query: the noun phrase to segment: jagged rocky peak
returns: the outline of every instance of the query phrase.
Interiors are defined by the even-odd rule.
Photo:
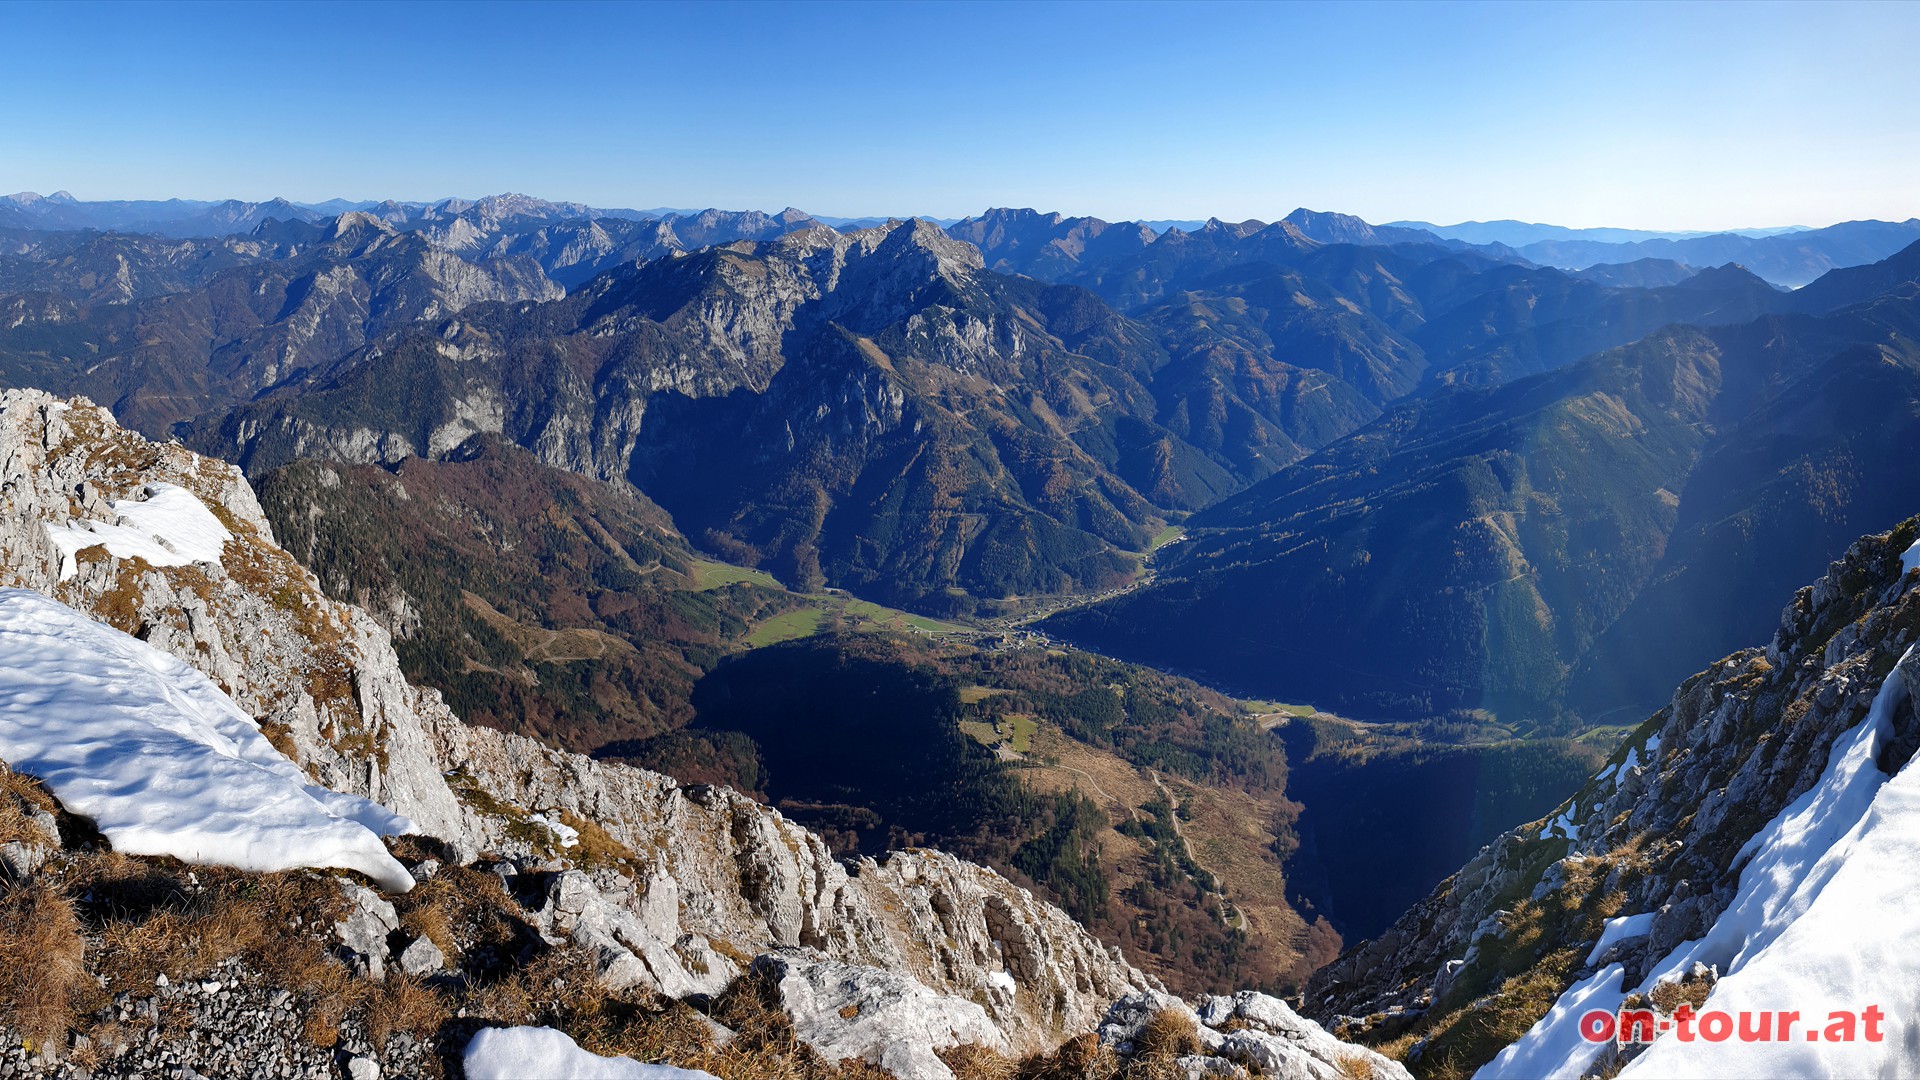
[[[1228,236],[1237,239],[1241,239],[1266,229],[1268,224],[1255,218],[1235,223],[1225,221],[1210,216],[1198,232],[1205,234],[1215,234]]]
[[[323,850],[306,863],[322,871],[293,879],[320,908],[275,918],[291,939],[236,947],[216,968],[222,987],[265,999],[276,992],[265,950],[309,948],[315,933],[363,979],[451,977],[447,993],[463,994],[470,965],[504,963],[498,947],[470,937],[474,924],[419,923],[421,906],[453,889],[523,936],[521,948],[561,950],[606,994],[722,995],[745,976],[783,1004],[799,1037],[826,1056],[846,1051],[915,1078],[953,1075],[934,1051],[966,1044],[1014,1054],[1039,1053],[1095,1028],[1116,1001],[1161,988],[1061,912],[991,871],[939,851],[915,850],[840,864],[820,839],[728,788],[686,787],[663,775],[601,762],[458,721],[435,694],[406,684],[388,636],[363,610],[326,599],[314,579],[280,548],[239,470],[118,428],[104,409],[30,390],[0,392],[0,590],[0,617],[27,603],[70,614],[0,622],[0,634],[35,634],[34,623],[90,627],[108,654],[172,681],[178,689],[132,703],[131,719],[180,738],[238,723],[242,758],[370,830],[412,833],[369,861],[342,861]],[[15,877],[83,865],[72,829],[30,826],[25,839],[0,848]],[[30,820],[86,799],[89,755],[51,776]],[[25,719],[0,721],[0,758],[52,753]],[[119,811],[164,785],[159,777],[120,776]],[[176,850],[187,859],[251,869],[253,863],[204,848]],[[176,992],[150,978],[117,1001],[138,1004]],[[224,813],[247,817],[245,785],[217,792]],[[21,652],[0,656],[0,694],[20,677]],[[44,669],[31,677],[37,698],[57,703],[61,688]],[[366,871],[377,890],[327,874],[326,866]],[[296,1013],[317,1004],[282,993],[265,1007]],[[203,1023],[247,1027],[242,1015],[211,1010]],[[122,754],[121,769],[155,768],[140,754]],[[1286,1049],[1248,1042],[1248,1061]],[[388,1043],[387,1066],[412,1060]],[[205,869],[218,889],[236,880]],[[108,837],[128,835],[107,815]],[[820,1010],[828,991],[845,1000]]]
[[[416,214],[419,208],[408,204],[404,204],[388,198],[364,211],[391,225],[403,224]]]
[[[1057,211],[1043,213],[1030,208],[991,208],[976,218],[964,219],[949,228],[951,235],[984,245],[1005,243],[1030,230],[1050,230],[1069,220]],[[1079,219],[1090,221],[1098,219]]]
[[[381,217],[366,211],[348,211],[339,215],[333,222],[330,235],[335,238],[341,238],[367,230],[392,236],[396,232],[389,223]]]
[[[502,219],[516,215],[537,216],[560,213],[582,216],[589,210],[583,204],[569,203],[556,203],[517,193],[509,192],[480,198],[472,208],[484,216],[496,219]]]
[[[1487,1065],[1484,1076],[1670,1076],[1708,1070],[1727,1075],[1866,1075],[1920,1068],[1915,1051],[1889,1043],[1770,1042],[1704,1045],[1662,1039],[1650,1049],[1584,1042],[1570,1027],[1587,1009],[1653,1008],[1667,1018],[1678,1008],[1781,1009],[1904,1000],[1913,974],[1904,959],[1865,971],[1856,961],[1915,929],[1909,905],[1892,900],[1920,890],[1920,873],[1904,853],[1920,830],[1910,789],[1920,782],[1910,763],[1920,739],[1920,659],[1913,650],[1920,627],[1920,518],[1855,543],[1819,581],[1793,596],[1770,643],[1732,654],[1691,679],[1619,747],[1606,766],[1547,818],[1516,829],[1490,845],[1387,931],[1316,974],[1306,994],[1309,1012],[1356,1036],[1415,1041],[1414,1068],[1461,1072]]]
[[[974,273],[985,269],[981,251],[972,244],[951,238],[938,225],[920,218],[890,225],[857,231],[847,235],[850,241],[849,256],[871,256],[871,268],[888,278],[912,283],[935,278],[943,279],[954,285],[964,285]]]
[[[969,242],[982,250],[987,267],[1002,272],[1018,273],[1049,281],[1063,280],[1111,261],[1136,257],[1159,239],[1152,229],[1140,222],[1111,223],[1094,217],[1067,217],[1057,212],[1041,213],[1029,208],[994,208],[977,217],[959,221],[946,230],[951,237]]]
[[[781,339],[799,306],[839,294],[816,313],[823,318],[854,318],[872,326],[900,318],[924,305],[929,288],[943,282],[950,288],[964,288],[983,267],[979,249],[951,238],[930,222],[916,220],[844,233],[818,224],[766,241],[741,240],[677,258],[667,258],[639,267],[629,277],[597,283],[595,287],[614,300],[609,317],[619,319],[620,298],[631,297],[650,318],[694,317],[710,327],[715,338],[736,341],[750,355],[758,342],[769,363],[778,363]]]

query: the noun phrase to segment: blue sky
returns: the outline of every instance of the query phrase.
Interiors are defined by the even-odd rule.
[[[515,191],[606,206],[800,207],[818,213],[960,215],[1003,204],[1119,218],[1275,218],[1301,205],[1382,220],[1519,218],[1580,226],[1703,229],[1920,215],[1920,3],[1863,4],[727,4],[7,5],[0,63],[0,191],[71,189],[78,197],[424,198]]]

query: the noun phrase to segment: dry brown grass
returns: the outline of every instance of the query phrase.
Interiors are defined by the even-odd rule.
[[[450,866],[405,896],[393,897],[407,931],[429,935],[451,956],[460,940],[469,943],[466,985],[427,981],[393,969],[382,983],[361,979],[331,952],[332,926],[348,908],[334,875],[321,873],[256,874],[85,850],[61,858],[62,889],[33,883],[0,896],[0,1020],[38,1045],[62,1038],[80,1015],[94,1015],[120,990],[149,995],[161,973],[171,982],[193,981],[237,960],[268,986],[295,993],[298,1037],[322,1049],[340,1046],[348,1025],[360,1024],[376,1049],[397,1033],[454,1040],[474,1024],[544,1024],[564,1030],[589,1051],[704,1070],[724,1080],[885,1080],[879,1067],[862,1061],[827,1062],[797,1037],[766,975],[745,975],[710,1004],[710,1018],[681,1002],[609,991],[598,985],[593,956],[580,949],[540,944],[494,874]],[[1011,1080],[1024,1075],[1005,1055],[971,1046],[948,1052],[961,1080]],[[104,1061],[147,1034],[112,1020],[94,1020],[85,1053]],[[169,1041],[190,1037],[191,1003],[163,1000],[157,1027]],[[1092,1059],[1102,1070],[1084,1076],[1117,1080],[1112,1056],[1094,1046]],[[407,846],[401,854],[416,860],[441,853]]]
[[[365,1021],[370,1040],[376,1048],[384,1046],[391,1035],[404,1032],[418,1040],[434,1035],[453,1015],[454,1010],[440,993],[419,978],[401,971],[390,971],[385,981],[374,988],[365,1003]]]
[[[15,771],[0,762],[0,792],[33,811],[56,812],[57,804],[38,779],[27,774]]]
[[[641,860],[630,848],[616,839],[598,824],[567,811],[559,814],[562,823],[574,829],[578,835],[577,844],[566,853],[576,864],[585,869],[612,868],[630,879],[644,868]]]
[[[713,1058],[721,1051],[712,1028],[704,1017],[690,1007],[678,1002],[665,1002],[661,1008],[624,1010],[602,1007],[585,1016],[575,1016],[574,1023],[575,1039],[603,1054],[624,1054],[637,1060],[678,1064]]]
[[[1134,1038],[1133,1056],[1124,1059],[1101,1045],[1096,1035],[1087,1034],[1071,1039],[1050,1053],[1036,1054],[1013,1066],[1010,1072],[982,1072],[981,1080],[1165,1080],[1183,1080],[1188,1073],[1178,1063],[1179,1057],[1202,1052],[1196,1019],[1179,1009],[1163,1009],[1151,1014]],[[965,1073],[960,1080],[972,1080]]]
[[[12,770],[0,762],[0,843],[19,841],[38,844],[47,841],[32,821],[32,815],[39,812],[55,813],[58,806],[36,778]]]
[[[1680,979],[1660,982],[1647,995],[1647,999],[1661,1014],[1672,1016],[1683,1003],[1697,1010],[1701,1008],[1710,994],[1714,984],[1712,980],[1694,976],[1690,973]]]
[[[229,959],[240,957],[291,991],[323,993],[335,990],[340,981],[330,970],[339,967],[318,943],[293,928],[334,922],[346,914],[339,888],[329,876],[308,872],[256,874],[215,867],[187,868],[169,860],[137,859],[109,852],[92,852],[72,860],[67,874],[71,889],[89,893],[101,947],[100,972],[108,977],[109,990],[150,987],[161,972],[175,980],[202,976]]]
[[[750,972],[740,978],[712,1004],[711,1017],[735,1033],[732,1041],[710,1053],[694,1058],[697,1067],[728,1080],[826,1080],[839,1071],[828,1066],[794,1032],[790,1020],[779,1007],[777,989],[767,972]]]
[[[1408,1030],[1389,1040],[1378,1044],[1370,1043],[1370,1048],[1381,1055],[1403,1063],[1415,1044],[1423,1037],[1414,1031]]]
[[[86,1033],[91,1043],[94,1055],[104,1060],[116,1057],[134,1044],[134,1036],[130,1029],[117,1020],[109,1020],[93,1024]],[[80,1056],[76,1053],[76,1062]],[[97,1066],[86,1066],[93,1069]]]
[[[100,619],[116,629],[129,634],[138,634],[144,621],[140,612],[144,591],[140,583],[143,575],[156,569],[144,559],[136,556],[121,562],[116,570],[113,586],[92,600],[92,610]],[[99,560],[105,561],[108,557],[104,546],[87,550],[97,551]]]
[[[615,998],[597,985],[593,960],[586,952],[569,946],[545,951],[526,963],[502,972],[496,979],[478,987],[466,999],[468,1014],[509,1024],[547,1024],[568,1030],[570,1034],[595,1027],[600,1015],[615,1006]],[[593,1040],[599,1045],[607,1045],[603,1040]]]
[[[99,944],[96,971],[106,979],[106,993],[150,988],[161,973],[176,981],[202,977],[229,960],[240,959],[272,985],[293,992],[301,1003],[303,1035],[316,1046],[336,1045],[341,1025],[351,1011],[366,1007],[377,986],[355,978],[324,944],[332,924],[345,915],[345,903],[337,883],[327,875],[305,872],[256,874],[215,867],[187,868],[169,860],[137,859],[109,852],[91,852],[70,861],[69,881],[92,896],[91,917]]]
[[[1589,1080],[1614,1080],[1631,1060],[1621,1052],[1619,1046],[1610,1046],[1605,1048],[1595,1066],[1590,1067]]]
[[[292,761],[298,762],[302,759],[299,748],[292,736],[292,730],[290,725],[267,719],[260,719],[257,725],[262,734],[273,748]]]
[[[597,983],[593,958],[581,949],[547,947],[534,937],[496,876],[452,866],[397,901],[407,930],[426,934],[452,956],[461,941],[467,942],[469,985],[433,984],[395,969],[382,983],[360,979],[331,952],[332,924],[345,917],[347,904],[333,875],[318,873],[253,874],[100,851],[70,852],[61,859],[64,890],[35,882],[0,896],[0,1020],[37,1045],[63,1037],[77,1014],[92,1014],[122,989],[148,995],[162,973],[173,983],[197,979],[236,959],[270,985],[296,994],[299,1036],[320,1048],[339,1046],[345,1024],[360,1023],[376,1047],[401,1031],[420,1039],[453,1034],[457,1010],[478,1023],[531,1023],[557,1026],[594,1052],[705,1069],[726,1080],[867,1080],[871,1067],[856,1063],[840,1069],[825,1063],[796,1037],[762,980],[743,979],[713,1004],[719,1020],[737,1033],[723,1044],[713,1023],[684,1004],[608,992]],[[167,1038],[187,1037],[192,1012],[184,1002],[163,1001],[158,1026]],[[90,1037],[105,1054],[143,1035],[110,1022],[94,1025]],[[408,855],[436,857],[425,848]],[[88,899],[76,908],[69,895]]]
[[[1198,1053],[1201,1048],[1196,1020],[1180,1009],[1159,1009],[1147,1019],[1135,1039],[1135,1054],[1140,1057],[1175,1057]]]
[[[1175,1058],[1163,1054],[1143,1057],[1137,1057],[1127,1062],[1118,1075],[1118,1080],[1187,1080],[1188,1074]]]
[[[496,983],[480,989],[467,1000],[468,1015],[491,1023],[536,1023],[557,1027],[593,1053],[703,1070],[725,1080],[881,1080],[886,1074],[863,1062],[826,1063],[794,1034],[789,1018],[775,1006],[771,987],[761,975],[744,976],[711,1003],[711,1020],[734,1033],[720,1042],[710,1020],[682,1002],[647,1000],[603,990],[594,982],[592,959],[582,950],[562,948],[547,952]]]
[[[490,948],[508,954],[516,950],[528,931],[517,905],[507,894],[498,876],[469,867],[449,866],[402,896],[392,897],[403,929],[413,936],[426,936],[456,966],[462,959],[461,941],[467,942],[476,951]]]
[[[62,890],[39,880],[10,889],[0,900],[0,1017],[32,1047],[59,1041],[72,1024],[76,1003],[86,979],[84,936],[70,899]]]
[[[1336,1057],[1333,1063],[1336,1074],[1346,1080],[1373,1080],[1373,1068],[1369,1060],[1356,1054],[1343,1054]]]
[[[330,996],[310,1003],[304,1014],[302,1026],[303,1038],[312,1045],[325,1049],[334,1048],[340,1040],[341,1028],[346,1016],[346,1003],[342,997]]]
[[[995,1049],[975,1044],[970,1044],[939,1051],[938,1055],[954,1073],[958,1080],[1015,1080],[1020,1063]]]
[[[1033,1056],[1022,1062],[1016,1075],[1021,1080],[1112,1080],[1120,1071],[1120,1062],[1110,1050],[1101,1046],[1097,1037],[1086,1033],[1068,1041],[1050,1053]]]

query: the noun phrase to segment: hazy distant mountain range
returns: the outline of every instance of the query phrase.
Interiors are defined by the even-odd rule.
[[[1798,288],[1831,268],[1875,261],[1920,238],[1920,220],[1847,222],[1819,229],[1796,225],[1709,232],[1666,232],[1610,228],[1579,229],[1507,220],[1444,225],[1408,220],[1374,225],[1351,215],[1298,210],[1285,219],[1308,237],[1325,243],[1385,244],[1436,243],[1536,264],[1576,270],[1657,260],[1694,268],[1737,261],[1773,284]],[[183,238],[249,234],[267,220],[317,223],[349,211],[369,212],[399,229],[428,228],[477,210],[482,218],[563,221],[686,219],[722,211],[659,207],[647,210],[596,207],[509,194],[470,200],[455,198],[418,202],[332,199],[324,202],[163,200],[81,201],[61,190],[46,197],[28,191],[0,198],[0,228],[134,232]],[[814,216],[791,208],[766,217],[813,221],[840,229],[871,228],[896,218]],[[1196,220],[1153,220],[1129,223],[1148,235],[1199,231],[1208,223]],[[956,219],[924,218],[945,228],[956,225]]]
[[[1392,221],[1385,225],[1427,231],[1443,237],[1479,244],[1503,243],[1517,248],[1544,241],[1579,241],[1622,244],[1653,240],[1683,240],[1712,235],[1733,235],[1758,238],[1811,230],[1806,226],[1786,226],[1708,231],[1654,231],[1617,228],[1576,228],[1511,220],[1486,222],[1471,221],[1445,226],[1419,221]]]

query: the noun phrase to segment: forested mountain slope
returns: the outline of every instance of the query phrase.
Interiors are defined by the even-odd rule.
[[[1511,721],[1563,722],[1626,714],[1766,618],[1765,590],[1807,573],[1839,534],[1858,531],[1914,495],[1897,476],[1868,475],[1868,451],[1894,450],[1913,437],[1919,292],[1912,283],[1825,317],[1773,316],[1731,327],[1673,327],[1564,369],[1489,390],[1455,389],[1399,404],[1363,430],[1194,518],[1189,542],[1170,552],[1153,587],[1054,620],[1061,632],[1122,655],[1195,671],[1247,689],[1342,705],[1364,714],[1429,715],[1451,709],[1489,708]],[[1705,603],[1726,618],[1674,618]],[[1570,678],[1580,686],[1568,714]]]

